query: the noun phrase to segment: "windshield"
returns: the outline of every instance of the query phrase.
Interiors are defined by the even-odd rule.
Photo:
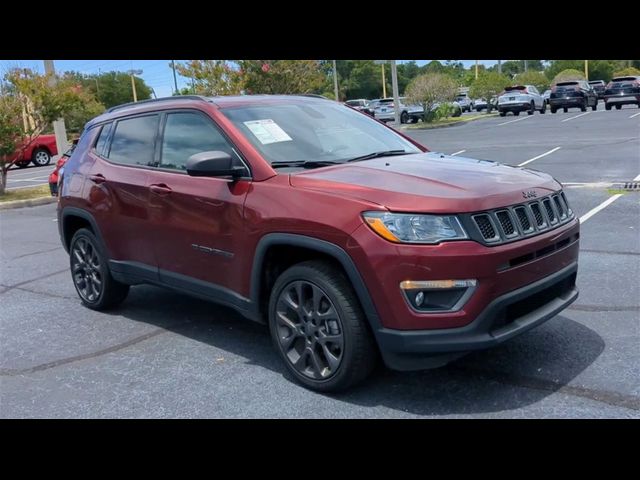
[[[409,153],[421,153],[419,149],[410,142],[369,117],[335,102],[315,102],[311,103],[290,103],[233,107],[221,110],[234,124],[263,156],[271,164],[305,161],[342,162],[375,152],[403,150]]]

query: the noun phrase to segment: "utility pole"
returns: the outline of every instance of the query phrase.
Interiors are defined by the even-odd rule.
[[[173,72],[174,86],[175,87],[174,94],[177,95],[178,95],[178,90],[176,73],[175,66],[175,61],[173,60],[171,60],[171,64]]]
[[[386,98],[386,88],[385,69],[385,64],[383,63],[381,64],[382,74],[382,78],[383,94],[383,98]]]
[[[133,101],[137,103],[137,94],[135,84],[135,80],[134,76],[136,75],[140,75],[144,72],[143,71],[139,69],[133,69],[127,71],[131,78],[132,89],[133,95]]]
[[[588,60],[585,60],[585,68],[584,66],[585,72],[585,77],[588,82],[589,77],[588,70]]]
[[[502,60],[498,60],[498,73],[501,74],[502,74],[501,61]]]
[[[334,86],[335,100],[339,102],[339,95],[338,84],[337,73],[336,60],[333,60],[333,74]]]
[[[394,100],[394,109],[395,117],[394,122],[395,120],[396,125],[400,125],[400,107],[398,87],[397,76],[397,68],[395,60],[391,60],[392,87]]]
[[[475,63],[475,78],[477,81],[478,77],[478,60],[476,60]]]
[[[527,72],[528,70],[528,60],[524,60],[524,72]]]
[[[68,147],[66,131],[64,119],[61,118],[53,122],[53,127],[56,139],[56,146],[59,154],[61,155],[68,150]],[[49,80],[49,86],[54,87],[57,82],[55,75],[55,72],[53,60],[44,60],[44,64],[45,74],[50,75]]]

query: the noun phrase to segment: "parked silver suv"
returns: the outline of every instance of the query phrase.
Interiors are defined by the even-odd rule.
[[[399,97],[400,109],[400,119],[401,123],[415,123],[423,117],[424,110],[421,105],[411,105],[407,103],[407,97]],[[374,109],[375,114],[375,118],[383,122],[394,121],[395,115],[394,98],[385,98],[380,100],[379,100]]]
[[[531,116],[538,109],[542,115],[546,112],[546,103],[536,87],[532,85],[515,85],[517,86],[506,87],[504,92],[498,98],[498,108],[500,116],[504,116],[509,112],[513,112],[514,115],[519,116],[520,112],[525,111]]]

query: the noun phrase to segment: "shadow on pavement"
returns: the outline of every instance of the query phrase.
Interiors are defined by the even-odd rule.
[[[581,324],[560,315],[543,325],[493,349],[474,352],[440,369],[415,372],[393,372],[380,366],[370,379],[348,392],[330,396],[336,400],[364,406],[382,406],[418,415],[468,414],[494,412],[521,408],[540,401],[566,385],[596,360],[604,349],[605,343],[597,333]],[[245,358],[247,362],[278,372],[293,382],[272,346],[267,327],[245,319],[230,309],[159,288],[147,286],[132,287],[130,295],[123,305],[112,312],[135,321],[157,326]]]

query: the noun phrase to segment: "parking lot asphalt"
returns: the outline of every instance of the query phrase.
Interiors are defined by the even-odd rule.
[[[48,178],[50,174],[55,168],[56,161],[60,156],[54,156],[51,161],[50,164],[42,167],[35,166],[32,164],[25,168],[12,167],[9,171],[7,178],[7,190],[12,190],[30,187],[34,187],[39,185],[48,184]]]
[[[640,110],[626,107],[619,111],[598,111],[577,117],[581,112],[495,117],[450,128],[405,131],[433,150],[508,163],[529,167],[549,172],[564,183],[573,210],[583,219],[578,283],[581,293],[577,302],[549,322],[494,349],[473,353],[441,369],[404,374],[380,368],[367,382],[340,396],[313,393],[292,382],[272,349],[267,328],[245,320],[231,310],[154,287],[134,287],[124,305],[109,313],[97,313],[82,307],[71,282],[67,256],[59,243],[54,205],[0,212],[0,417],[102,418],[106,417],[345,418],[640,418],[640,193],[629,192],[618,196],[606,187],[613,182],[640,179],[640,116],[629,118]]]

